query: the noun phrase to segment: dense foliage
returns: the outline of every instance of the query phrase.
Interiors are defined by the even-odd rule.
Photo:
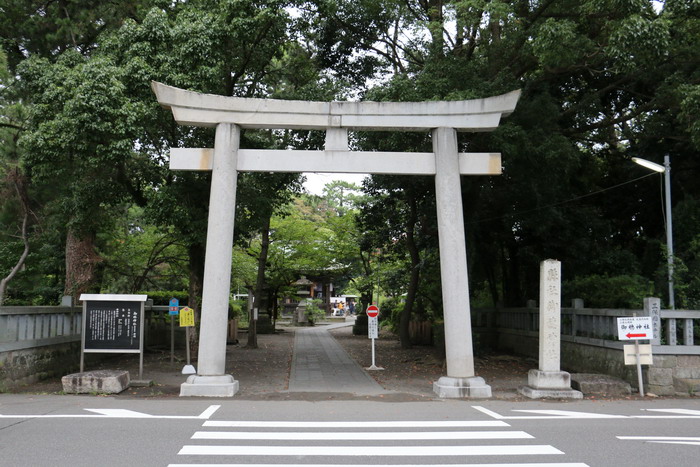
[[[62,294],[76,295],[87,290],[128,293],[140,290],[187,290],[191,306],[197,307],[201,290],[209,185],[209,174],[168,171],[169,147],[211,147],[212,131],[175,125],[170,113],[159,107],[149,87],[151,80],[213,94],[314,100],[357,99],[404,101],[471,99],[523,89],[517,109],[492,133],[460,134],[460,151],[502,153],[503,176],[461,178],[471,287],[476,304],[520,305],[537,296],[539,261],[550,257],[562,260],[566,299],[580,297],[597,306],[641,306],[640,297],[651,293],[667,299],[662,177],[630,162],[633,155],[659,163],[671,155],[677,308],[700,307],[700,155],[700,6],[697,1],[603,0],[195,0],[172,2],[159,0],[79,1],[7,1],[0,9],[0,303],[56,304]],[[433,179],[429,177],[375,176],[365,182],[363,195],[350,186],[332,185],[323,197],[301,196],[299,174],[240,174],[237,202],[233,289],[250,289],[273,304],[302,273],[327,271],[338,286],[361,296],[364,305],[390,295],[401,331],[414,318],[440,319],[441,307]],[[352,147],[365,150],[430,151],[430,134],[352,133]],[[253,148],[320,148],[324,134],[294,131],[244,131],[241,145]]]

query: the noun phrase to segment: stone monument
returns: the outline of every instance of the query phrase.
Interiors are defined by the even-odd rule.
[[[528,385],[519,388],[519,392],[530,398],[560,398],[581,399],[583,396],[581,392],[572,389],[570,374],[560,370],[561,300],[561,263],[556,260],[549,259],[542,262],[540,266],[540,297],[539,320],[539,369],[530,370],[528,374]]]

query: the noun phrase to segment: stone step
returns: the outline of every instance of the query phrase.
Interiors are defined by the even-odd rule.
[[[579,373],[571,373],[571,387],[580,391],[586,395],[593,395],[623,396],[631,394],[631,387],[629,383],[621,379],[606,375],[599,374]]]
[[[129,372],[120,370],[98,370],[72,374],[61,377],[64,393],[81,394],[99,393],[102,394],[117,394],[129,387],[130,381]]]

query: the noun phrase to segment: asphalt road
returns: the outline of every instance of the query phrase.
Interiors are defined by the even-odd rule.
[[[700,406],[695,400],[542,402],[476,401],[383,402],[355,401],[253,401],[205,399],[127,400],[112,397],[0,395],[0,466],[156,466],[215,465],[241,466],[376,465],[489,465],[570,467],[597,466],[697,466],[700,458]]]

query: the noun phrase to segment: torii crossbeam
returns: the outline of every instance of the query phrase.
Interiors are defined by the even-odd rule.
[[[482,99],[457,101],[403,102],[332,102],[292,101],[230,97],[197,93],[153,82],[152,87],[160,104],[172,110],[175,120],[182,125],[216,127],[215,147],[211,149],[171,149],[171,170],[212,170],[212,175],[201,316],[198,374],[189,376],[181,388],[181,396],[234,396],[240,383],[225,373],[226,338],[237,175],[241,171],[287,172],[316,172],[435,175],[445,335],[447,374],[434,383],[434,390],[441,398],[491,397],[491,388],[474,371],[465,238],[459,175],[497,175],[501,173],[500,153],[458,153],[457,131],[481,132],[495,130],[502,117],[513,113],[521,91]],[[432,153],[358,152],[348,150],[348,130],[432,131],[433,149]],[[301,129],[326,130],[325,150],[317,151],[239,149],[240,128]]]

